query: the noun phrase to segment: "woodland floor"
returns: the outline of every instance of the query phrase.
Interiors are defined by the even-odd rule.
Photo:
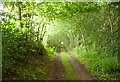
[[[96,80],[96,78],[91,75],[84,67],[84,65],[80,64],[80,62],[74,58],[72,56],[66,49],[67,48],[62,47],[60,48],[56,51],[56,53],[55,58],[53,55],[52,57],[48,55],[42,56],[37,56],[39,55],[33,56],[28,57],[30,58],[27,65],[23,64],[17,64],[11,65],[12,67],[5,68],[9,71],[6,72],[9,74],[3,74],[3,80],[22,80],[20,79],[25,80]],[[66,61],[63,61],[63,56],[65,58],[64,60]],[[65,67],[65,62],[67,62],[67,64]],[[61,53],[64,52],[64,55]]]
[[[68,63],[69,61],[70,65],[71,63],[73,67],[77,76],[78,76],[78,79],[76,80],[96,80],[96,78],[89,74],[91,73],[87,72],[87,71],[82,64],[80,64],[77,60],[73,58],[69,52],[64,48],[63,47],[61,48],[56,51],[56,55],[54,61],[54,62],[51,67],[49,72],[47,80],[70,80],[70,79],[66,77],[66,71],[61,61],[61,59],[60,52],[63,51],[64,51],[69,59]]]

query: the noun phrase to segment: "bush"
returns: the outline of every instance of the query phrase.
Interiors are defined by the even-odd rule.
[[[3,44],[2,48],[3,54],[2,52],[3,59],[3,61],[2,59],[4,65],[2,66],[9,65],[7,64],[8,62],[10,67],[11,64],[15,64],[11,61],[16,61],[17,64],[19,61],[25,62],[23,61],[27,59],[25,58],[29,59],[30,58],[26,58],[30,55],[43,55],[47,54],[47,51],[45,49],[43,44],[39,41],[39,42],[35,40],[31,39],[32,40],[27,40],[25,39],[25,35],[22,29],[23,28],[11,27],[8,25],[7,27],[3,27],[2,29],[3,33],[2,31],[3,34],[2,39],[2,46]]]
[[[120,66],[119,61],[117,57],[118,56],[105,56],[107,55],[100,53],[102,54],[98,54],[98,52],[93,49],[92,51],[92,49],[87,52],[80,47],[77,47],[75,48],[70,52],[74,55],[72,56],[76,58],[83,64],[84,64],[86,69],[95,75],[99,76],[100,78],[102,75],[102,78],[99,79],[106,79],[104,78],[103,77],[108,77],[106,76],[111,75],[114,76],[112,75],[116,76],[117,75],[114,75],[119,73]],[[114,72],[117,71],[115,74],[112,72]]]

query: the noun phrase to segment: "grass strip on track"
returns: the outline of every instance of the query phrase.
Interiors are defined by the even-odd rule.
[[[61,54],[61,60],[65,68],[66,72],[66,78],[68,78],[70,80],[77,80],[78,78],[77,74],[76,74],[74,69],[72,65],[73,64],[71,64],[69,59],[65,53],[66,52],[61,52],[60,56]]]

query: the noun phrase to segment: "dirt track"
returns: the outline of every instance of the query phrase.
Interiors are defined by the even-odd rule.
[[[65,76],[66,76],[65,73],[66,75],[64,67],[61,61],[60,53],[60,49],[56,51],[56,55],[55,58],[54,63],[51,67],[51,69],[48,76],[47,80],[68,80],[70,79],[66,79]],[[96,80],[93,76],[88,73],[90,72],[87,72],[87,71],[82,64],[80,64],[77,60],[73,58],[69,52],[64,48],[62,46],[61,50],[62,48],[63,52],[64,50],[69,59],[71,64],[72,64],[73,67],[75,71],[78,76],[78,80]]]
[[[55,59],[53,65],[51,67],[47,80],[65,80],[66,79],[65,76],[65,70],[63,65],[61,61],[60,52],[60,50],[57,50],[56,53]]]
[[[77,60],[73,58],[69,52],[64,48],[62,48],[66,53],[67,55],[70,60],[70,62],[73,66],[77,75],[78,75],[78,80],[95,80],[95,78],[89,74],[82,64],[80,64]]]

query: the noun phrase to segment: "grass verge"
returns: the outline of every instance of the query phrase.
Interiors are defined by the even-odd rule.
[[[88,52],[87,52],[84,50],[80,50],[80,47],[79,50],[74,49],[69,51],[72,55],[73,57],[77,59],[80,63],[84,64],[85,68],[94,76],[101,80],[120,80],[120,72],[119,68],[120,70],[120,65],[118,61],[118,58],[114,56],[115,57],[108,56],[101,54],[98,55],[98,53],[92,50]]]
[[[4,73],[3,74],[3,80],[45,80],[48,74],[48,72],[49,68],[53,61],[54,57],[54,55],[49,54],[47,55],[34,55],[34,56],[32,55],[28,57],[30,58],[27,64],[22,63],[24,62],[19,63],[21,62],[17,62],[17,63],[7,67],[5,69],[3,68]]]

